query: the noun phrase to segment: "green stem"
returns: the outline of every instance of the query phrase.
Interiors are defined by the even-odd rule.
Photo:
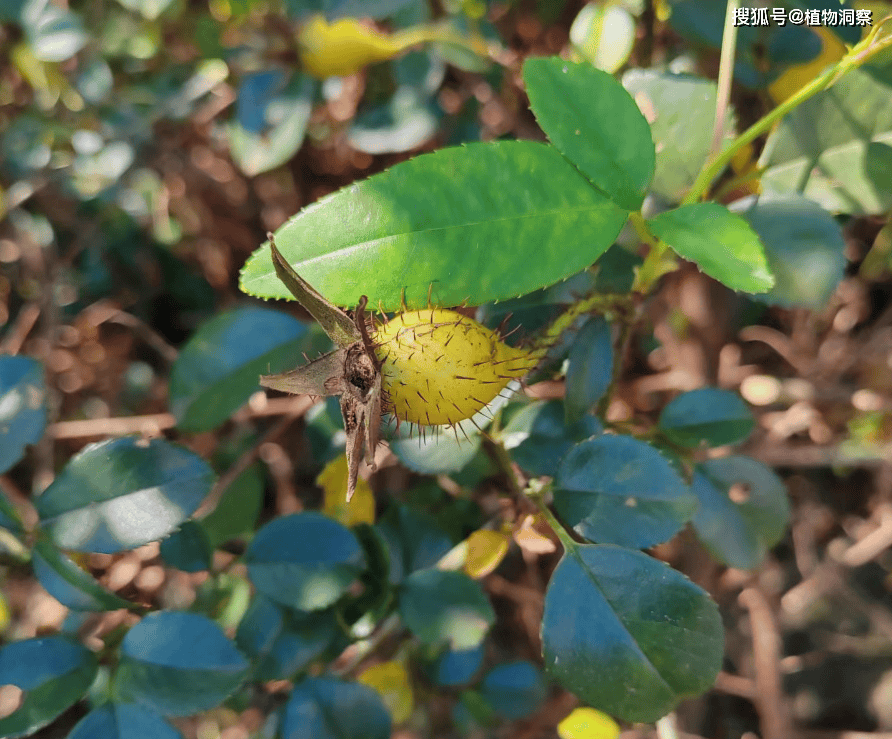
[[[581,299],[570,306],[554,320],[534,342],[531,348],[532,353],[542,360],[550,349],[556,345],[562,335],[578,318],[587,313],[597,311],[606,314],[611,314],[631,304],[632,300],[631,295],[599,293],[595,293],[587,297]]]
[[[544,492],[549,488],[543,488],[539,490],[533,490],[528,488],[526,492],[528,498],[532,500],[537,506],[550,527],[558,537],[567,553],[575,554],[579,546],[577,542],[573,540],[565,528],[551,511],[545,503],[543,499]]]
[[[711,157],[704,166],[681,205],[694,204],[703,198],[714,179],[723,171],[738,152],[761,135],[768,132],[775,123],[788,113],[808,99],[834,83],[848,72],[863,65],[867,61],[881,51],[892,46],[892,35],[875,43],[879,30],[888,18],[873,29],[871,33],[838,62],[767,114],[734,140],[729,147]]]
[[[739,0],[729,0],[727,4],[725,21],[717,86],[716,107],[712,143],[710,149],[710,154],[715,156],[720,150],[723,137],[730,98],[730,91],[733,74],[737,35],[737,28],[733,22],[734,15],[739,5]]]

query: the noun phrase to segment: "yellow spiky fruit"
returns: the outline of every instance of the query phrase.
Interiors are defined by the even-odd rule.
[[[385,324],[378,326],[374,336],[375,352],[381,364],[382,391],[386,410],[401,421],[422,425],[449,425],[470,418],[498,396],[511,379],[522,378],[540,361],[536,352],[507,346],[494,331],[455,311],[437,309],[402,312]]]

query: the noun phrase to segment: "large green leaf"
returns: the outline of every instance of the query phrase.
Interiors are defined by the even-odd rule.
[[[137,438],[126,437],[90,445],[73,457],[49,487],[34,502],[42,523],[58,546],[69,550],[108,553],[135,548],[168,535],[192,514],[210,490],[214,475],[206,462],[191,451],[161,439],[146,441]]]
[[[30,734],[50,722],[81,698],[87,691],[96,675],[97,667],[96,658],[89,649],[64,636],[50,636],[14,642],[0,649],[0,685],[15,685],[26,692],[21,704],[14,712],[0,720],[0,735],[8,739]]]
[[[148,615],[128,631],[121,645],[121,658],[116,679],[117,694],[126,700],[144,704],[165,715],[186,715],[213,708],[234,692],[247,675],[249,664],[218,625],[205,616],[184,612],[162,611]]]
[[[117,596],[100,585],[90,574],[79,567],[67,556],[47,541],[39,541],[33,550],[32,563],[35,575],[42,586],[61,603],[72,610],[89,611],[100,611],[132,608],[133,604]]]
[[[713,447],[742,442],[751,434],[755,424],[751,411],[738,394],[720,389],[707,387],[684,393],[673,399],[662,411],[659,418],[660,429],[672,441],[682,446],[694,448],[703,443]]]
[[[195,432],[210,430],[221,424],[255,392],[259,390],[259,376],[263,373],[273,373],[292,369],[303,362],[302,353],[312,351],[315,343],[321,349],[326,343],[309,332],[307,325],[282,312],[258,307],[238,309],[221,314],[202,324],[179,354],[172,367],[169,390],[171,411],[175,415],[182,430]]]
[[[776,280],[773,289],[755,297],[761,302],[788,307],[799,306],[820,309],[825,306],[843,278],[846,263],[845,244],[840,226],[832,216],[818,204],[796,193],[766,193],[758,197],[748,197],[731,204],[730,208],[748,221],[764,245],[768,262]]]
[[[624,435],[603,435],[579,443],[568,452],[559,468],[553,504],[565,521],[588,540],[638,548],[645,548],[665,541],[674,536],[696,511],[696,499],[670,463],[651,445]]]
[[[277,247],[297,272],[332,303],[353,308],[364,294],[371,306],[399,310],[403,294],[408,307],[425,307],[430,299],[436,305],[476,304],[516,296],[556,282],[591,264],[610,246],[625,222],[627,214],[598,192],[552,147],[530,141],[506,141],[439,150],[413,159],[335,193],[301,211],[275,233]],[[264,245],[250,257],[241,273],[241,290],[260,297],[289,299],[290,294],[275,275],[268,246]]]
[[[364,569],[365,561],[363,551],[354,534],[343,525],[318,513],[306,512],[275,519],[259,530],[246,551],[244,558],[247,564],[250,578],[259,591],[281,604],[306,611],[324,609],[338,600]]]
[[[715,116],[716,84],[713,80],[649,69],[630,69],[622,78],[623,85],[647,114],[656,148],[656,166],[651,191],[670,203],[680,202],[696,178],[710,152],[713,124]]]
[[[715,203],[697,203],[662,213],[648,220],[649,227],[656,236],[666,243],[679,255],[697,264],[703,272],[733,289],[753,293],[767,291],[775,282],[770,272],[763,247],[754,231],[742,218],[729,212],[728,208]]]
[[[654,172],[655,150],[648,123],[627,91],[609,74],[586,63],[576,64],[555,57],[527,59],[523,71],[531,106],[540,125],[556,148],[579,168],[584,175],[620,207],[633,211],[640,208]]]
[[[892,179],[888,168],[877,168],[872,165],[883,149],[876,144],[892,145],[892,86],[882,83],[865,71],[855,70],[847,74],[832,86],[806,101],[787,115],[769,138],[759,163],[768,168],[762,178],[763,188],[784,192],[800,192],[830,211],[853,214],[875,214],[887,211],[892,205]]]
[[[731,566],[742,569],[752,569],[759,565],[767,553],[783,536],[789,521],[789,502],[785,485],[772,470],[755,460],[743,455],[710,460],[698,465],[695,471],[692,488],[699,500],[700,507],[693,520],[697,535],[717,558]]]
[[[564,556],[554,573],[546,593],[542,632],[545,666],[561,684],[591,706],[629,721],[652,722],[667,714],[683,697],[700,694],[712,684],[722,662],[724,639],[721,617],[715,604],[706,593],[675,570],[641,552],[606,546],[580,546]]]

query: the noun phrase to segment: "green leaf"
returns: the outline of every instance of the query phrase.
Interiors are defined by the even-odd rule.
[[[554,572],[546,593],[542,632],[545,668],[566,688],[593,707],[631,722],[653,722],[669,712],[685,697],[700,694],[712,685],[721,665],[724,648],[724,635],[719,610],[706,593],[678,572],[642,553],[612,546],[580,546],[565,555]]]
[[[34,502],[42,523],[57,545],[68,550],[108,553],[134,548],[165,537],[188,519],[209,492],[213,481],[213,473],[205,461],[191,451],[161,439],[147,441],[137,438],[125,437],[89,445],[70,460],[53,482]]]
[[[701,505],[693,520],[694,528],[699,538],[714,555],[727,565],[741,569],[753,569],[760,564],[768,552],[783,536],[789,523],[790,507],[785,484],[770,469],[753,459],[742,456],[733,456],[706,461],[696,467],[692,487]]]
[[[307,75],[296,74],[286,85],[284,75],[277,71],[256,73],[245,78],[239,91],[236,119],[226,127],[233,160],[245,174],[252,176],[275,169],[289,160],[302,145],[311,113],[317,82]]]
[[[0,528],[4,528],[16,534],[20,534],[24,532],[24,527],[19,514],[5,494],[0,493]]]
[[[677,533],[696,511],[696,499],[670,464],[655,448],[644,442],[623,435],[605,435],[581,442],[571,449],[562,462],[555,481],[554,506],[563,519],[586,539],[636,548],[650,547],[667,540]]]
[[[216,548],[228,541],[253,531],[263,502],[264,487],[262,474],[259,465],[253,465],[240,474],[224,491],[220,500],[212,512],[198,522],[205,531],[212,548]]]
[[[770,135],[759,164],[767,168],[762,177],[763,189],[781,192],[798,192],[830,211],[858,215],[883,213],[892,207],[892,186],[887,169],[878,179],[872,161],[878,150],[870,144],[892,144],[892,108],[889,104],[892,86],[882,83],[863,70],[854,70],[841,77],[834,85],[802,103],[783,119],[777,129]]]
[[[277,372],[293,368],[303,362],[302,351],[312,350],[312,343],[318,340],[303,323],[282,312],[261,308],[242,308],[221,314],[202,324],[179,354],[172,367],[169,391],[171,412],[176,416],[180,430],[194,432],[211,430],[222,423],[254,393],[260,389],[259,380],[260,373]]]
[[[460,471],[472,460],[481,448],[482,440],[476,429],[470,429],[467,439],[456,430],[435,428],[429,428],[423,437],[419,430],[407,436],[396,436],[389,441],[390,449],[407,468],[421,474],[440,474]]]
[[[532,663],[525,661],[518,661],[497,666],[487,673],[480,686],[480,693],[483,698],[495,712],[510,720],[516,720],[529,716],[537,711],[547,695],[547,688],[539,669]]]
[[[84,47],[88,39],[79,16],[46,0],[28,0],[21,10],[21,22],[34,55],[39,60],[46,62],[61,62],[69,59]]]
[[[566,378],[566,391],[565,404],[567,423],[571,425],[580,421],[587,413],[591,412],[608,388],[612,378],[613,366],[613,349],[610,325],[601,317],[593,317],[587,321],[576,337],[570,352]]]
[[[31,358],[20,356],[0,356],[0,473],[6,472],[22,458],[26,445],[36,443],[42,436],[47,422],[46,391],[43,366]]]
[[[353,148],[374,155],[403,152],[419,147],[432,138],[437,131],[439,124],[438,109],[423,92],[411,86],[403,85],[396,90],[385,104],[364,111],[357,116],[347,135],[348,141]]]
[[[362,17],[376,19],[387,18],[415,1],[413,0],[286,0],[285,6],[290,17],[300,20],[307,15],[321,13],[330,21],[345,17]]]
[[[833,217],[818,204],[796,193],[781,194],[766,193],[756,198],[745,198],[732,204],[730,208],[748,221],[764,245],[768,262],[776,280],[774,287],[766,293],[754,297],[761,302],[788,307],[800,306],[815,309],[824,308],[843,277],[846,261],[844,252],[845,244],[840,226]]]
[[[427,644],[448,643],[450,649],[467,649],[479,645],[495,619],[495,614],[489,601],[478,583],[462,572],[427,569],[410,574],[401,586],[399,598],[399,612],[406,625],[418,639]]]
[[[320,514],[307,512],[280,517],[262,527],[251,542],[244,556],[251,581],[260,592],[281,604],[302,610],[318,610],[326,608],[338,600],[364,569],[365,561],[363,551],[354,534],[341,524]]]
[[[453,545],[447,534],[433,517],[405,505],[391,505],[375,526],[384,541],[390,556],[389,579],[392,584],[398,584],[412,572],[432,567],[451,549]]]
[[[283,607],[262,595],[258,595],[253,601],[239,624],[236,636],[236,645],[251,658],[254,666],[252,678],[256,680],[271,680],[290,679],[319,657],[332,644],[339,632],[338,625],[331,611],[301,614]]]
[[[109,703],[88,713],[74,728],[66,739],[145,739],[150,736],[154,739],[182,739],[182,734],[165,721],[162,717],[152,711],[137,705],[122,703]]]
[[[716,203],[698,203],[662,213],[647,222],[651,230],[660,240],[665,242],[680,256],[697,264],[703,272],[733,289],[751,293],[764,292],[773,286],[774,280],[770,272],[763,247],[756,234],[743,219],[729,212],[727,208]]]
[[[286,706],[282,733],[284,739],[391,739],[391,719],[381,699],[376,691],[362,684],[345,682],[331,678],[307,678],[295,687]]]
[[[160,553],[163,560],[168,566],[187,572],[198,572],[210,569],[213,550],[205,530],[197,523],[193,521],[185,521],[181,527],[161,542]]]
[[[702,388],[676,396],[661,412],[659,420],[660,429],[672,442],[688,448],[695,448],[704,442],[709,448],[742,442],[752,433],[755,423],[748,406],[738,394],[715,388]]]
[[[301,211],[274,234],[278,248],[296,271],[332,303],[353,308],[364,294],[372,307],[399,310],[403,293],[408,307],[426,307],[429,296],[434,305],[478,304],[522,294],[556,282],[591,264],[611,245],[625,221],[627,215],[591,187],[554,148],[530,141],[506,141],[439,150],[413,159],[339,191]],[[241,290],[267,299],[291,297],[275,275],[267,244],[252,254],[241,273]]]
[[[515,414],[500,433],[500,440],[511,453],[511,457],[521,468],[534,475],[556,475],[561,460],[576,442],[603,433],[603,427],[598,419],[589,415],[583,416],[578,423],[568,425],[565,420],[566,414],[563,401],[558,400],[532,402]]]
[[[575,64],[556,57],[526,59],[523,72],[531,107],[541,127],[555,147],[595,185],[620,207],[630,211],[639,210],[654,172],[655,150],[648,123],[630,95],[611,75],[585,63]]]
[[[133,607],[132,603],[117,596],[100,585],[91,575],[80,568],[68,557],[47,541],[38,541],[32,553],[32,564],[36,578],[47,592],[68,608],[81,611],[102,611]]]
[[[214,708],[240,686],[247,674],[249,665],[220,627],[205,616],[184,612],[162,611],[149,614],[128,631],[121,645],[121,657],[116,683],[117,694],[130,701],[141,703],[165,715],[182,716]]]
[[[0,685],[16,685],[26,693],[21,704],[12,714],[0,719],[0,735],[9,739],[30,734],[50,722],[84,696],[94,679],[97,669],[96,657],[86,647],[64,636],[50,636],[9,643],[0,650]]]
[[[649,69],[631,69],[624,74],[622,80],[624,86],[646,113],[656,147],[656,165],[651,191],[671,204],[680,202],[695,180],[710,152],[715,111],[717,85],[713,80]]]
[[[447,649],[442,653],[431,667],[430,674],[435,685],[442,687],[453,687],[469,683],[483,663],[484,653],[484,647],[479,645],[468,649],[455,650]]]

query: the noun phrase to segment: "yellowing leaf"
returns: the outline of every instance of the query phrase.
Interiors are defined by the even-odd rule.
[[[2,593],[0,593],[0,633],[4,633],[9,625],[10,619],[9,607],[6,600]]]
[[[821,53],[814,59],[806,63],[793,66],[778,77],[768,88],[769,94],[776,103],[782,103],[815,78],[828,66],[842,58],[846,51],[845,45],[833,32],[826,28],[816,27],[811,29],[821,37],[822,45]]]
[[[615,739],[619,736],[620,728],[614,720],[605,714],[592,708],[586,707],[581,707],[576,709],[558,724],[557,730],[561,739]]]
[[[375,518],[375,501],[373,493],[367,481],[358,479],[355,494],[350,502],[346,503],[347,477],[347,459],[345,453],[331,461],[318,476],[316,482],[324,491],[323,512],[348,527],[361,523],[373,523]]]
[[[371,666],[360,675],[357,680],[378,692],[396,724],[406,721],[411,714],[414,706],[414,698],[410,678],[405,668],[400,662],[392,661]]]
[[[508,535],[495,531],[483,529],[471,533],[467,540],[467,552],[464,570],[471,578],[482,578],[495,570],[504,558],[508,550],[510,539]]]

